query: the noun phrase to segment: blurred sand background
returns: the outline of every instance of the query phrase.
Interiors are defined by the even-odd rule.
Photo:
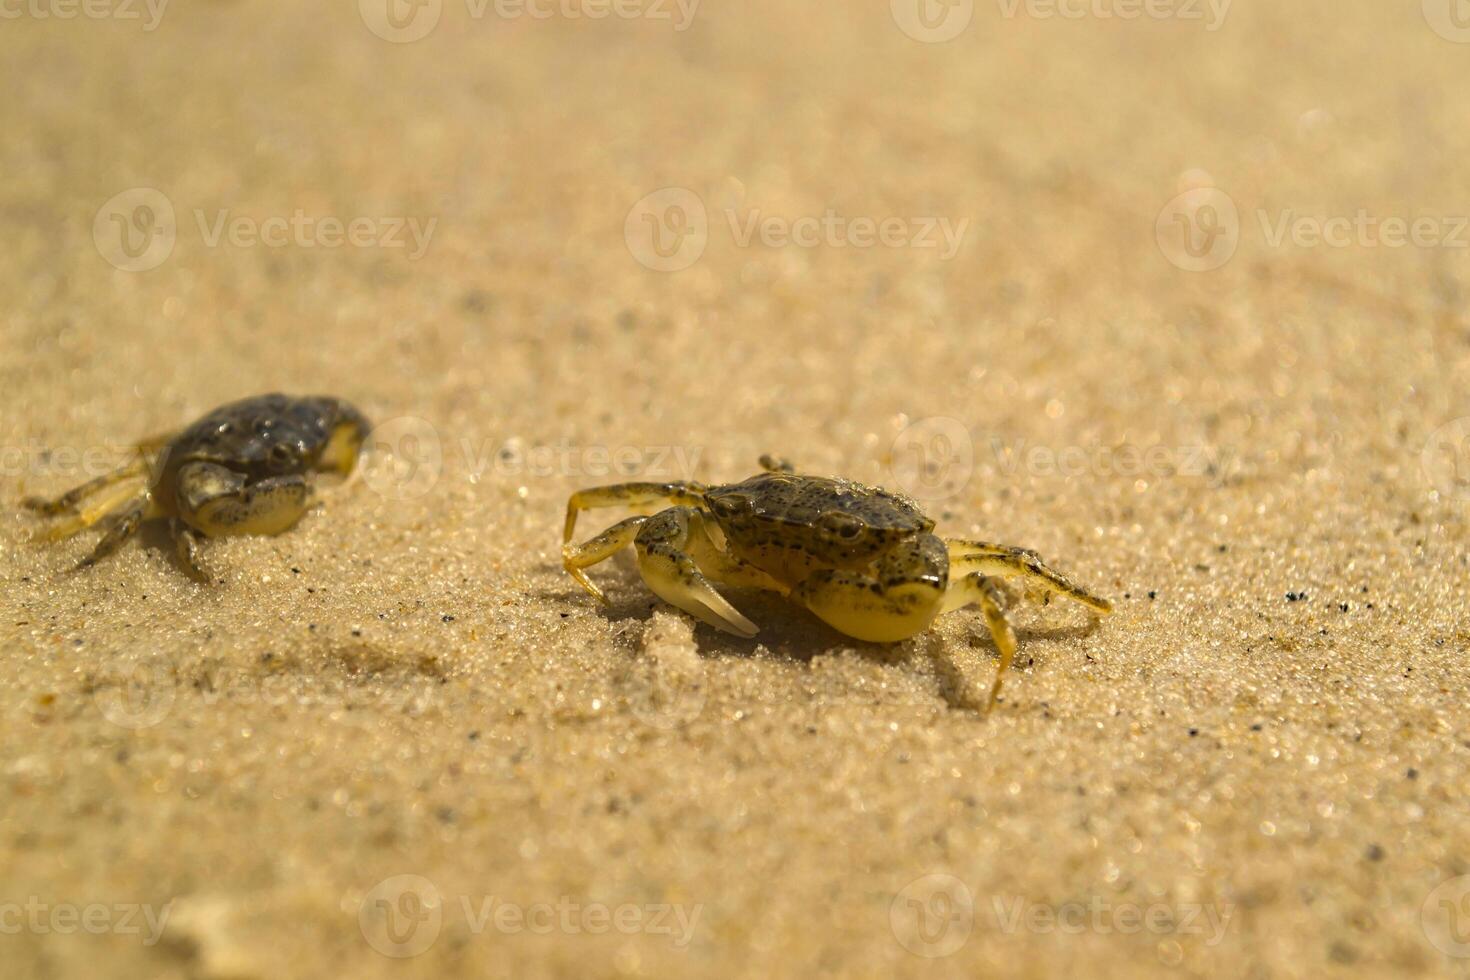
[[[1465,976],[1470,932],[1470,743],[1465,482],[1454,479],[1470,366],[1466,304],[1470,51],[1434,2],[1236,1],[1222,18],[1182,0],[1172,18],[1063,17],[989,0],[946,7],[721,0],[599,19],[432,2],[425,7],[237,1],[169,5],[160,17],[39,17],[35,3],[0,23],[0,326],[3,698],[0,731],[0,957],[7,977],[872,976]],[[778,601],[732,596],[764,629],[753,642],[716,634],[656,605],[626,557],[594,570],[613,602],[600,610],[560,570],[560,517],[572,489],[606,483],[604,450],[645,476],[740,480],[770,451],[808,470],[926,491],[941,531],[1029,545],[1118,604],[1095,628],[1077,607],[1016,605],[1022,650],[996,714],[980,714],[996,653],[973,610],[893,649],[853,643]],[[223,582],[203,589],[183,577],[157,529],[90,573],[65,574],[91,540],[40,548],[19,499],[80,482],[79,457],[183,424],[224,400],[271,390],[336,393],[387,424],[365,477],[280,538],[216,541],[205,556]],[[434,221],[425,249],[210,237],[222,214],[246,230],[274,217]],[[829,212],[891,224],[906,246],[740,240],[752,214],[788,222]],[[1272,240],[1279,221],[1359,215],[1433,219],[1437,242]],[[624,908],[626,932],[597,919],[482,920],[481,909]],[[966,226],[956,251],[915,246],[927,218]],[[1046,928],[1046,913],[1085,907],[1081,929]],[[169,918],[151,939],[140,904]],[[583,536],[624,515],[584,517]]]

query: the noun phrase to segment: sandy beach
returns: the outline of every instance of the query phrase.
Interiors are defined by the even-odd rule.
[[[1468,29],[1446,3],[928,0],[832,4],[647,0],[94,3],[1,4],[0,523],[0,961],[14,978],[545,977],[1456,977],[1470,973],[1470,417]],[[856,642],[778,597],[727,590],[761,632],[750,641],[717,632],[656,601],[627,553],[590,571],[611,602],[601,607],[561,569],[561,526],[569,493],[622,480],[744,480],[762,454],[916,496],[941,533],[1027,546],[1116,605],[1112,617],[1014,596],[1019,653],[996,710],[984,713],[998,653],[973,607],[895,646]],[[361,470],[284,535],[208,541],[209,586],[184,576],[161,524],[92,569],[69,573],[96,536],[45,544],[22,498],[61,492],[219,404],[270,390],[350,399],[376,423]],[[628,515],[584,514],[579,539]]]

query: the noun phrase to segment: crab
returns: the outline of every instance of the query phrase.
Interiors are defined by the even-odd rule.
[[[796,474],[789,463],[762,456],[763,472],[739,483],[711,487],[692,482],[635,482],[578,491],[569,498],[563,540],[563,568],[589,593],[606,604],[606,596],[584,571],[633,544],[642,579],[658,597],[714,628],[749,639],[758,629],[717,591],[711,581],[772,591],[794,601],[843,634],[879,644],[901,641],[926,630],[939,614],[974,604],[980,608],[1000,656],[987,708],[994,708],[1016,649],[1016,637],[1004,614],[1006,599],[999,580],[1018,579],[1028,594],[1045,603],[1055,594],[1074,600],[1100,616],[1112,612],[1112,603],[1069,581],[1029,549],[965,539],[942,539],[933,533],[935,523],[904,495],[846,480]],[[627,518],[580,545],[572,545],[576,521],[582,510],[619,506],[644,508],[661,503],[674,505],[651,515]]]
[[[201,538],[248,534],[275,535],[293,526],[311,505],[312,489],[307,476],[334,472],[345,478],[353,471],[369,427],[365,418],[355,407],[335,397],[294,397],[271,393],[220,406],[182,430],[143,440],[132,448],[130,461],[53,499],[27,498],[23,506],[48,518],[59,519],[43,537],[56,542],[100,523],[105,533],[90,554],[77,562],[76,570],[90,566],[116,551],[147,520],[167,517],[182,566],[196,579],[209,581],[197,560]]]

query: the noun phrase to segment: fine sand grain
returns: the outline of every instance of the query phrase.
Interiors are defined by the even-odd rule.
[[[242,0],[169,5],[160,20],[23,15],[0,23],[1,445],[0,973],[8,977],[1465,976],[1470,957],[1470,718],[1467,713],[1470,320],[1466,316],[1470,50],[1431,3],[1237,0],[1225,17],[1102,17],[1123,2],[1047,18],[1048,5],[959,2],[963,31],[890,3],[705,2],[683,27],[676,3],[622,6],[672,17],[533,17],[445,0],[428,35],[402,44],[374,4]],[[769,451],[808,471],[922,491],[941,532],[1027,545],[1117,604],[1105,621],[1067,603],[1013,605],[1022,650],[995,714],[982,715],[996,652],[973,609],[893,648],[855,643],[778,600],[731,592],[762,632],[750,642],[712,632],[655,602],[625,555],[592,571],[612,602],[600,609],[560,569],[561,517],[570,491],[611,481],[609,456],[647,477],[740,480]],[[158,527],[94,570],[66,574],[92,539],[37,545],[22,497],[63,490],[118,447],[234,398],[271,390],[339,394],[382,423],[367,470],[285,535],[210,543],[211,588],[183,577]],[[1386,219],[1429,219],[1416,240],[1391,245]],[[624,515],[583,517],[584,536]]]

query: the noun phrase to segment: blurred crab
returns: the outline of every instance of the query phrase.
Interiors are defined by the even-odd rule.
[[[801,604],[838,631],[866,642],[896,642],[926,630],[939,614],[976,603],[981,609],[1001,658],[988,703],[993,708],[1017,646],[997,579],[1015,578],[1043,602],[1055,593],[1076,601],[1098,614],[1111,613],[1111,603],[1070,582],[1027,549],[963,539],[942,539],[932,533],[935,523],[903,495],[845,480],[796,475],[789,464],[762,456],[764,472],[738,483],[711,487],[691,482],[629,483],[575,492],[569,500],[563,537],[563,567],[588,592],[606,603],[605,596],[584,571],[628,545],[635,545],[641,577],[658,597],[713,627],[747,638],[756,635],[757,627],[716,591],[710,581],[773,591]],[[674,505],[655,514],[628,518],[579,546],[571,543],[579,512],[611,506],[645,507],[659,502]]]
[[[117,550],[146,520],[168,517],[180,559],[192,576],[207,580],[196,559],[200,538],[247,534],[275,535],[293,526],[312,503],[308,475],[333,471],[345,477],[352,472],[368,429],[365,417],[350,404],[332,397],[292,397],[270,393],[221,406],[184,429],[139,442],[129,463],[83,484],[54,499],[26,498],[24,506],[45,516],[62,519],[44,535],[50,541],[65,539],[100,522],[105,532],[95,549],[75,567],[86,568]]]

